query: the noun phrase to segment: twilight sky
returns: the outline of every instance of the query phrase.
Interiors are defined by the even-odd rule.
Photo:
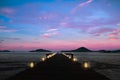
[[[6,49],[11,50],[31,50],[40,48],[44,49],[53,50],[66,50],[75,49],[83,46],[88,48],[92,50],[97,50],[104,49],[109,50],[120,49],[120,0],[0,0],[0,50]]]

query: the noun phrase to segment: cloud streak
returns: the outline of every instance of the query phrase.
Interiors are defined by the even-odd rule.
[[[0,26],[0,30],[1,29],[7,28],[4,26]]]
[[[4,8],[0,9],[1,12],[5,13],[10,14],[14,12],[14,10],[10,8]]]
[[[61,15],[53,12],[51,12],[49,13],[40,14],[39,19],[44,20],[48,20],[51,19],[49,20],[57,18]]]
[[[10,40],[21,40],[21,38],[13,37],[4,37],[1,39],[7,40],[5,39]]]
[[[17,32],[19,30],[11,29],[7,29],[7,27],[5,26],[0,26],[0,32]]]
[[[42,36],[46,38],[48,38],[59,35],[59,32],[57,28],[53,29],[48,29]]]
[[[88,1],[81,3],[72,10],[71,13],[72,14],[76,13],[79,9],[93,2],[93,0],[88,0]]]
[[[7,30],[4,29],[2,30],[0,30],[0,32],[16,32],[18,30],[14,30],[6,29]]]
[[[51,32],[58,31],[58,29],[56,28],[52,29],[49,29],[45,32]]]
[[[110,40],[119,40],[120,38],[120,29],[116,28],[96,28],[98,29],[94,29],[89,32],[89,34],[90,34],[94,36],[101,37],[99,36],[104,36],[109,39]],[[107,36],[105,36],[105,35],[106,35]]]
[[[0,43],[4,42],[4,40],[0,40]]]
[[[110,33],[116,30],[117,29],[111,28],[98,28],[94,29],[88,32],[91,34],[95,36],[100,36],[106,33]]]
[[[117,29],[115,30],[109,34],[109,39],[112,40],[119,40],[120,38],[120,29]]]

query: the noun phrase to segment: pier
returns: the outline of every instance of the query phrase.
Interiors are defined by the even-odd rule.
[[[46,57],[44,57],[43,56],[42,61],[41,61],[35,65],[33,64],[35,63],[31,63],[30,65],[31,67],[11,77],[6,80],[111,80],[109,79],[105,76],[101,74],[97,73],[97,72],[90,68],[89,67],[89,63],[88,65],[86,61],[84,64],[83,66],[83,64],[78,62],[76,58],[74,58],[73,54],[46,54]]]

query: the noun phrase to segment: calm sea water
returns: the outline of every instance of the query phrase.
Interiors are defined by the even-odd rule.
[[[120,53],[98,53],[94,52],[90,53],[91,52],[86,53],[82,52],[84,53],[80,52],[82,53],[74,53],[76,57],[77,57],[79,62],[82,63],[85,61],[88,61],[90,65],[91,68],[100,73],[104,75],[112,80],[120,80]]]
[[[94,52],[90,53],[90,52],[88,53],[82,52],[80,53],[73,53],[75,57],[77,57],[79,62],[82,63],[85,61],[88,61],[90,63],[90,67],[94,69],[96,71],[106,76],[112,80],[120,80],[120,53],[98,53]],[[40,61],[43,56],[45,56],[46,53],[34,52],[0,52],[0,80],[4,80],[9,77],[12,76],[17,73],[26,69],[27,67],[28,69],[28,63],[32,62],[36,63]]]
[[[33,62],[36,63],[42,60],[40,59],[44,56],[45,56],[46,53],[41,53],[43,52],[39,53],[41,52],[0,52],[0,80],[4,80],[9,77],[14,75],[19,72],[25,70],[27,68],[28,68],[29,63]]]

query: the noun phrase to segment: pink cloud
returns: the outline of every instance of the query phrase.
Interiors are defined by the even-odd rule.
[[[109,37],[110,40],[120,40],[120,38],[116,37]]]
[[[43,37],[47,38],[58,35],[60,33],[56,32],[51,32],[53,33],[47,33],[43,34]]]
[[[110,25],[115,25],[120,21],[119,18],[115,17],[117,18],[112,19],[114,18],[111,18],[108,20],[104,18],[94,19],[91,21],[89,22],[91,23],[95,25],[93,26],[97,26]]]
[[[63,27],[68,28],[78,29],[83,32],[87,32],[92,26],[93,28],[93,24],[88,24],[90,23],[85,24],[87,23],[77,22],[67,22],[63,21],[65,22],[61,22],[59,25]]]
[[[58,13],[43,13],[45,14],[41,14],[38,18],[41,20],[43,20],[54,19],[60,16]]]
[[[7,14],[11,14],[15,11],[11,8],[2,8],[1,7],[0,12]]]
[[[8,29],[4,29],[0,30],[0,32],[16,32],[18,30]]]
[[[59,30],[56,28],[54,29],[49,29],[45,32],[53,32]]]
[[[101,28],[101,26],[110,25],[111,26],[112,24],[112,26],[117,24],[120,20],[116,18],[114,19],[110,19],[108,20],[103,18],[95,19],[87,19],[87,18],[84,20],[79,19],[81,20],[76,22],[75,20],[74,22],[74,18],[68,17],[69,20],[66,20],[66,16],[63,22],[62,20],[61,24],[60,22],[59,24],[60,26],[70,28],[74,28],[78,29],[78,28],[83,31],[87,31],[85,32],[89,31],[89,29],[94,27],[99,28]],[[104,29],[103,31],[105,32]],[[109,29],[108,28],[108,30],[109,30]]]
[[[116,30],[113,28],[97,28],[95,29],[94,29],[88,32],[91,34],[97,36],[99,36],[106,33],[110,33]]]
[[[120,29],[116,29],[116,30],[111,33],[111,34],[115,35],[119,35],[120,33]]]
[[[115,30],[109,34],[109,39],[112,40],[119,40],[120,38],[120,29],[117,29]]]
[[[75,47],[71,45],[74,43],[72,43],[67,41],[57,40],[48,40],[50,41],[46,41],[40,42],[39,43],[37,42],[38,43],[33,42],[22,42],[22,45],[19,41],[19,43],[17,42],[13,42],[7,43],[7,41],[5,45],[4,43],[1,47],[1,49],[17,50],[24,50],[37,49],[39,48],[44,49],[57,50],[58,50],[62,49],[60,50],[65,49],[70,49]]]
[[[63,40],[65,41],[61,40],[52,40],[39,42],[35,43],[37,42],[25,42],[19,43],[21,42],[17,43],[19,42],[7,42],[2,45],[0,49],[16,50],[30,50],[42,48],[41,49],[56,50],[72,50],[83,46],[93,50],[108,49],[108,50],[113,49],[115,49],[120,48],[120,44],[119,41],[113,41],[105,39],[103,40],[98,40],[88,39],[85,41],[80,41],[82,40],[73,42],[66,40],[68,41]]]
[[[51,36],[50,35],[46,33],[42,35],[44,36],[43,37],[47,38]]]
[[[69,27],[69,24],[67,22],[63,22],[59,24],[61,25],[59,26],[68,27]]]
[[[115,25],[120,26],[120,22]]]
[[[93,2],[93,0],[89,0],[87,1],[82,3],[77,6],[82,7],[92,2]]]
[[[106,37],[110,40],[120,40],[120,29],[112,28],[99,28],[95,29],[94,31],[94,29],[89,32],[91,34],[95,36],[99,36],[107,34],[106,35]]]
[[[0,26],[0,30],[1,29],[7,28],[4,26]]]
[[[59,35],[58,29],[56,28],[54,29],[48,29],[42,36],[46,38],[49,38],[50,37]]]
[[[91,3],[92,2],[94,1],[92,0],[88,0],[85,2],[81,3],[72,10],[71,13],[72,14],[76,13],[77,11],[78,10],[83,7]]]

